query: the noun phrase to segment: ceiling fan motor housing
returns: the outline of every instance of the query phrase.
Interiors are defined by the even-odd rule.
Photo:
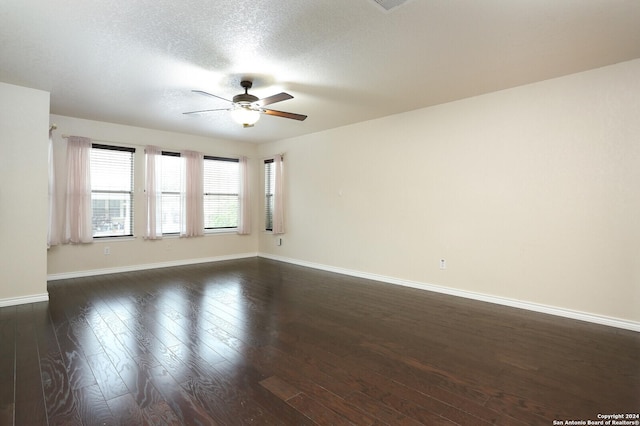
[[[253,103],[259,100],[259,98],[253,95],[248,94],[248,89],[252,88],[252,81],[242,81],[241,86],[245,89],[245,93],[237,95],[233,97],[233,102],[239,104],[243,105],[248,105]]]
[[[244,93],[246,94],[240,94],[233,97],[233,103],[243,104],[250,104],[255,102],[259,100],[259,98],[253,95],[248,94]]]

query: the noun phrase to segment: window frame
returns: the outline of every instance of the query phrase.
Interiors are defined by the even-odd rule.
[[[209,234],[213,233],[217,233],[228,232],[238,229],[238,224],[240,217],[239,210],[238,208],[236,220],[236,226],[214,227],[210,227],[204,226],[204,232]],[[215,156],[204,155],[204,161],[219,161],[239,163],[240,162],[239,158],[235,158]],[[203,192],[203,201],[205,200],[207,195],[234,195],[238,200],[238,207],[240,202],[239,195],[239,191],[240,189],[238,185],[235,193],[207,193],[205,189]],[[240,171],[238,168],[238,183],[240,180]],[[205,176],[203,174],[203,186],[205,186],[204,183]],[[204,210],[204,204],[206,203],[203,202],[203,208]]]
[[[91,199],[92,212],[91,216],[92,224],[92,238],[96,240],[104,239],[123,238],[131,238],[135,236],[135,164],[135,156],[136,148],[98,143],[92,143],[91,146],[92,153],[94,149],[125,152],[131,153],[130,162],[130,168],[131,186],[129,191],[111,190],[98,190],[93,188],[93,181],[92,184],[91,193],[92,201]],[[95,235],[94,227],[93,226],[95,219],[93,205],[93,198],[94,194],[123,194],[128,195],[130,209],[129,218],[130,228],[129,233],[123,234],[101,235]]]
[[[163,191],[163,185],[165,176],[164,173],[164,167],[162,171],[160,189],[161,197],[161,204],[164,200],[164,195],[180,196],[182,194],[178,191]],[[180,153],[178,152],[161,150],[161,156],[177,157],[181,157]],[[165,232],[163,227],[162,236],[180,236],[180,230],[173,232]]]
[[[275,170],[273,167],[275,160],[274,158],[264,159],[264,193],[265,197],[264,204],[264,221],[265,231],[269,232],[273,232],[273,214],[274,190],[275,185],[272,185],[272,181],[275,177]],[[266,172],[268,167],[269,173]]]

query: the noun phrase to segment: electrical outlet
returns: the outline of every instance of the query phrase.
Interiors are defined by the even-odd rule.
[[[106,246],[108,247],[104,247],[104,255],[110,255],[110,247]]]
[[[282,246],[282,238],[277,238],[276,241],[276,245],[278,246]]]
[[[447,266],[446,264],[446,260],[444,259],[440,259],[439,263],[439,267],[441,270],[445,270]]]

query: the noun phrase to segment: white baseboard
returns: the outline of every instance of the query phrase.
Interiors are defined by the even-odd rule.
[[[249,253],[244,253],[211,257],[206,258],[188,259],[147,264],[133,265],[109,268],[69,272],[67,273],[49,274],[46,279],[49,281],[76,278],[117,273],[137,271],[170,267],[182,266],[189,265],[239,259],[257,257],[257,253],[253,252]]]
[[[377,281],[460,297],[543,313],[583,321],[639,332],[640,332],[640,322],[636,322],[627,320],[584,312],[507,298],[489,295],[425,283],[407,280],[332,266],[264,253],[258,253],[258,256],[269,259],[321,270]]]
[[[26,304],[40,302],[46,302],[50,299],[48,293],[43,293],[45,294],[40,294],[24,296],[16,297],[12,298],[0,299],[0,308],[5,307]]]
[[[631,321],[622,319],[518,300],[462,290],[426,283],[408,280],[332,266],[264,253],[253,252],[205,258],[192,259],[137,265],[53,274],[46,276],[49,281],[100,275],[188,265],[256,257],[260,257],[311,268],[377,281],[465,298],[512,307],[614,327],[633,331],[640,332],[640,322]],[[48,301],[48,294],[5,299],[0,299],[0,307],[44,301]]]

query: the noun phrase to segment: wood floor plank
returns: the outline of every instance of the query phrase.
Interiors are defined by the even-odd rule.
[[[264,411],[270,414],[269,420],[275,425],[298,425],[302,426],[312,424],[313,422],[261,385],[260,383],[264,381],[267,377],[252,366],[247,364],[241,365],[236,358],[235,362],[230,361],[225,364],[220,364],[216,365],[216,370],[230,382],[244,389],[248,398],[261,406]]]
[[[133,398],[131,394],[126,394],[118,397],[107,400],[107,404],[113,414],[115,424],[120,425],[134,425],[155,426],[146,419],[143,411]]]
[[[345,418],[319,403],[314,399],[303,393],[301,393],[287,401],[287,403],[319,425],[352,425],[352,423]]]
[[[111,399],[128,393],[128,389],[122,380],[118,372],[115,368],[107,354],[103,352],[89,356],[87,359],[88,364],[92,371],[98,386],[106,399]]]
[[[16,308],[16,345],[15,382],[15,424],[26,425],[38,425],[47,424],[47,417],[43,389],[43,379],[41,372],[37,339],[37,331],[33,316],[34,305],[21,305]]]
[[[162,397],[153,384],[146,372],[151,368],[160,364],[155,359],[144,356],[139,356],[132,360],[133,364],[127,364],[131,366],[127,372],[126,378],[123,377],[123,380],[127,386],[131,394],[140,407],[144,410],[148,407],[158,407],[162,402]]]
[[[223,425],[239,422],[241,416],[246,417],[248,413],[243,410],[246,402],[239,399],[232,388],[228,388],[213,377],[210,378],[193,378],[182,384],[183,388],[190,396],[197,405],[204,407],[210,417],[214,419],[215,423]],[[254,410],[251,414],[255,414]]]
[[[250,374],[253,378],[249,384],[243,380],[247,375],[242,367],[233,368],[232,374],[228,374],[228,366],[221,368],[217,365],[212,367],[207,375],[194,376],[181,385],[184,389],[198,400],[200,405],[206,406],[210,412],[214,411],[219,417],[218,421],[227,422],[251,423],[278,424],[277,418],[258,401],[253,397],[253,390],[251,385],[257,384],[262,377],[256,377]]]
[[[293,386],[289,384],[277,376],[272,376],[268,378],[259,382],[260,384],[282,400],[286,401],[302,392]]]
[[[162,400],[155,402],[151,405],[145,406],[142,411],[145,419],[149,424],[162,426],[167,425],[180,425],[181,423],[179,418],[166,401]]]
[[[357,406],[362,410],[368,413],[381,421],[385,424],[391,425],[414,426],[423,424],[416,419],[413,419],[384,404],[380,404],[379,401],[364,394],[359,392],[353,392],[347,397],[347,401]]]
[[[350,422],[356,425],[374,425],[376,418],[361,410],[355,405],[352,404],[347,400],[314,383],[310,383],[308,387],[305,388],[305,394],[308,390],[310,396],[317,402],[348,420]]]
[[[116,425],[115,420],[112,415],[107,403],[97,384],[93,384],[73,391],[74,399],[78,406],[79,416],[83,425]]]
[[[167,403],[172,409],[176,416],[182,424],[193,425],[215,425],[216,423],[203,406],[196,403],[170,374],[166,369],[161,366],[150,367],[149,376],[154,385],[159,391]]]
[[[65,320],[56,326],[55,332],[57,338],[61,356],[64,362],[72,389],[78,389],[96,384],[92,371],[87,362],[78,340],[74,334],[67,320]]]
[[[81,315],[77,317],[73,317],[69,322],[75,341],[85,358],[92,355],[103,353],[103,348],[102,346],[96,337],[90,325],[88,324],[84,315]]]
[[[42,379],[43,389],[47,414],[48,424],[64,425],[67,424],[81,424],[80,416],[78,411],[78,407],[74,398],[73,391],[67,370],[61,356],[50,352],[39,360],[42,372]]]
[[[0,316],[0,424],[13,424],[14,420],[15,402],[15,382],[16,344],[15,321],[16,320]]]

